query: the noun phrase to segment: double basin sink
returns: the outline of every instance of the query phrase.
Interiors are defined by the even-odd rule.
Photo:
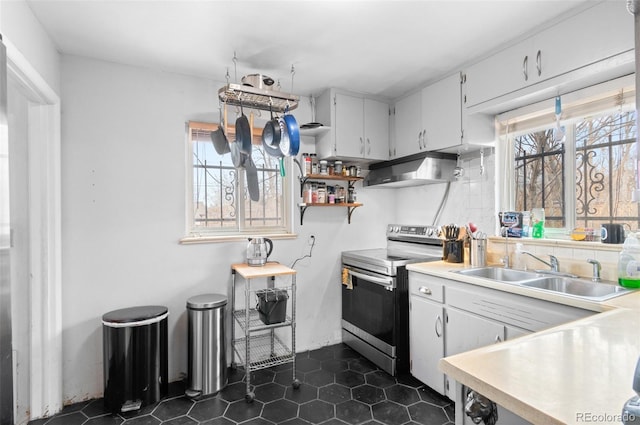
[[[493,267],[483,267],[455,271],[462,275],[482,278],[507,283],[515,284],[521,286],[594,301],[604,301],[614,297],[626,294],[632,291],[619,286],[607,283],[600,283],[574,278],[550,275],[543,273]]]

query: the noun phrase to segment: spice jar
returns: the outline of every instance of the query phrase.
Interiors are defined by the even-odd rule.
[[[304,166],[304,175],[307,176],[311,174],[312,174],[312,159],[310,154],[305,153],[303,154]]]
[[[344,187],[340,185],[336,185],[335,189],[336,191],[335,203],[344,203],[345,201],[345,189]]]
[[[317,202],[320,203],[326,203],[327,201],[327,195],[326,184],[321,183],[319,184],[318,185],[318,189]]]
[[[310,154],[311,159],[312,163],[312,170],[311,174],[318,174],[318,165],[317,156],[314,152],[314,154]]]
[[[354,187],[349,187],[348,191],[348,195],[347,202],[350,203],[355,203],[356,201],[356,192]]]
[[[343,162],[339,160],[336,160],[334,163],[334,174],[338,175],[342,175],[343,169]]]
[[[304,183],[303,196],[303,202],[306,203],[313,203],[313,195],[312,184],[308,183]]]
[[[320,160],[319,163],[319,174],[323,175],[327,175],[328,173],[328,164],[327,160]]]
[[[328,198],[328,203],[331,204],[335,204],[335,187],[333,186],[327,186]]]

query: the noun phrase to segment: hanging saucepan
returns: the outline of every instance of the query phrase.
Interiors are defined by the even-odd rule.
[[[270,153],[269,147],[272,150],[279,150],[279,145],[281,138],[281,130],[279,120],[273,116],[273,111],[270,105],[271,120],[266,123],[262,133],[262,138],[263,146],[265,146],[265,150],[273,156],[277,156]]]
[[[285,114],[280,120],[284,123],[284,127],[286,130],[287,137],[285,138],[283,134],[280,144],[280,148],[284,155],[289,156],[296,156],[299,150],[300,140],[299,128],[296,120],[293,115]]]
[[[226,120],[227,119],[223,120],[222,114],[222,110],[220,110],[220,123],[217,130],[211,131],[211,136],[212,142],[217,153],[221,155],[225,154],[230,152],[229,143],[225,134],[224,127]],[[225,107],[225,115],[226,113],[226,105]]]
[[[247,117],[243,111],[242,103],[240,102],[241,114],[236,120],[236,141],[240,143],[240,147],[242,152],[246,154],[251,154],[252,147],[251,142],[252,137],[251,132],[249,121]]]
[[[288,140],[288,135],[284,126],[284,122],[281,123],[279,119],[276,118],[274,119],[276,131],[280,136],[278,138],[278,144],[274,147],[269,146],[265,141],[263,131],[263,148],[267,154],[275,158],[279,158],[280,170],[280,174],[283,178],[285,176],[285,172],[284,163],[283,159],[285,155],[281,150],[279,145],[282,143],[285,138]]]

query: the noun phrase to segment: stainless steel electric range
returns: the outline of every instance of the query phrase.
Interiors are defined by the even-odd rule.
[[[442,241],[439,237],[439,230],[438,226],[418,225],[392,225],[387,226],[387,248],[346,251],[342,253],[343,274],[342,279],[342,334],[343,342],[392,375],[409,371],[409,305],[407,264],[442,260]]]

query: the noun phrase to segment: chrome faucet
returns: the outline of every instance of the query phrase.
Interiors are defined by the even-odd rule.
[[[501,227],[501,234],[504,230],[505,240],[505,255],[501,258],[501,262],[503,263],[504,268],[510,268],[510,260],[508,246],[508,227]]]
[[[600,271],[601,273],[601,266],[600,262],[594,259],[587,259],[587,262],[593,265],[593,269],[592,280],[594,282],[600,282],[601,280]]]
[[[550,263],[536,256],[530,252],[528,251],[521,251],[522,254],[526,254],[550,267],[550,271],[556,273],[560,272],[559,271],[559,263],[557,257],[553,256],[554,255],[549,255],[550,259]]]

